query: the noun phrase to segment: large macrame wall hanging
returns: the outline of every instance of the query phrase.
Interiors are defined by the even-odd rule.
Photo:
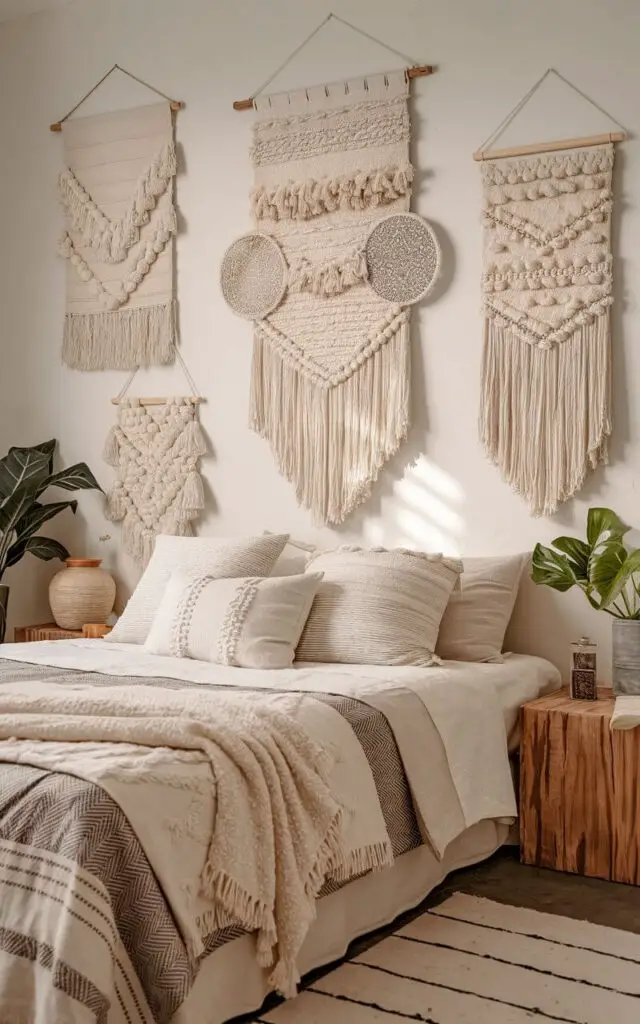
[[[236,109],[254,108],[253,143],[254,187],[250,201],[256,232],[235,241],[223,260],[221,279],[224,296],[235,311],[255,321],[250,406],[250,426],[269,442],[280,471],[294,485],[297,499],[321,523],[340,523],[367,497],[380,469],[406,438],[409,422],[409,306],[427,292],[438,271],[440,255],[433,233],[424,221],[408,213],[414,173],[410,160],[409,78],[431,73],[428,66],[279,94],[261,95],[233,104]]]
[[[68,120],[64,125],[66,165],[58,181],[59,196],[65,212],[66,229],[59,245],[59,253],[67,260],[67,296],[62,359],[71,368],[89,370],[122,369],[172,362],[176,339],[174,299],[173,247],[176,225],[173,189],[176,165],[171,104],[164,102],[118,112]]]
[[[485,326],[481,389],[480,435],[487,452],[512,488],[525,499],[534,515],[550,515],[581,488],[590,470],[607,461],[609,436],[612,430],[610,306],[613,300],[613,270],[611,244],[613,141],[625,138],[623,133],[601,136],[519,148],[474,154],[482,162],[484,233],[483,301]],[[500,127],[502,131],[548,74],[558,74],[550,69]]]
[[[192,524],[204,507],[203,485],[198,466],[199,459],[207,450],[198,420],[198,399],[179,397],[164,399],[118,398],[118,422],[109,430],[103,455],[106,462],[117,470],[117,478],[107,498],[107,519],[122,522],[122,539],[125,550],[143,567],[149,561],[157,533],[188,536],[193,533]]]

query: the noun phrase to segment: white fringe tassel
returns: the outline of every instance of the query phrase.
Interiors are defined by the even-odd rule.
[[[269,343],[256,333],[254,337],[250,409],[250,426],[269,442],[280,471],[294,485],[298,502],[311,511],[318,523],[339,524],[361,503],[367,499],[381,468],[406,438],[409,424],[409,324],[403,321],[392,336],[345,381],[332,388],[324,388],[312,382],[294,366],[284,361]]]
[[[480,422],[480,436],[491,459],[499,467],[506,482],[525,499],[535,516],[554,514],[561,504],[580,489],[590,471],[608,460],[608,439],[612,429],[611,406],[611,359],[609,311],[579,329],[569,339],[546,350],[526,344],[507,329],[486,320]]]
[[[120,309],[114,312],[100,312],[66,315],[65,320],[62,354],[63,362],[70,368],[84,370],[131,370],[137,367],[171,363],[175,356],[176,335],[174,302],[130,309]]]

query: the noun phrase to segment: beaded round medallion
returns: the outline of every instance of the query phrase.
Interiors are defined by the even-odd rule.
[[[383,218],[376,223],[368,235],[365,248],[369,284],[378,295],[384,299],[402,306],[414,304],[426,296],[433,287],[438,277],[441,261],[441,250],[435,235],[428,222],[414,213],[396,213]]]
[[[269,236],[257,232],[242,236],[233,242],[224,255],[221,266],[220,281],[224,299],[235,313],[250,320],[260,320],[274,310],[281,301],[286,290],[287,268],[285,258],[277,242]]]

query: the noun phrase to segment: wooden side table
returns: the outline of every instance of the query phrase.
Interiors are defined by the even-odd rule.
[[[572,700],[565,689],[525,704],[522,710],[522,732],[520,766],[520,819],[521,859],[523,863],[638,885],[640,881],[640,728],[626,731],[609,729],[615,699],[611,690],[602,689],[597,701]]]
[[[111,631],[111,627],[104,624],[87,624],[80,631],[63,629],[59,627],[54,623],[41,624],[14,628],[14,642],[18,643],[69,639],[90,638],[101,638]]]

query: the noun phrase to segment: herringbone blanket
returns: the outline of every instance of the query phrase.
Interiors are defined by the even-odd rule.
[[[202,956],[243,932],[237,925],[211,930],[200,958],[191,956],[150,864],[127,818],[102,787],[64,774],[21,765],[1,765],[0,774],[0,906],[0,1023],[19,1024],[23,1019],[38,1024],[51,1021],[49,994],[55,990],[57,1021],[168,1022],[191,988]],[[373,775],[380,804],[395,856],[420,844],[420,834],[400,756],[390,726],[382,714],[353,699],[316,693],[313,700],[335,709],[354,732]],[[166,679],[143,679],[76,672],[5,661],[0,664],[0,682],[18,685],[34,679],[97,686],[142,684],[176,690],[201,687],[196,684]],[[58,916],[60,924],[49,937],[71,936],[68,946],[47,942],[46,926]],[[92,951],[86,962],[70,963],[72,949]],[[92,928],[91,915],[99,917],[104,929],[99,940]],[[329,879],[322,892],[333,891],[345,878]],[[36,987],[44,1000],[37,1010]],[[83,932],[97,938],[83,941]],[[21,884],[14,885],[20,871]]]

